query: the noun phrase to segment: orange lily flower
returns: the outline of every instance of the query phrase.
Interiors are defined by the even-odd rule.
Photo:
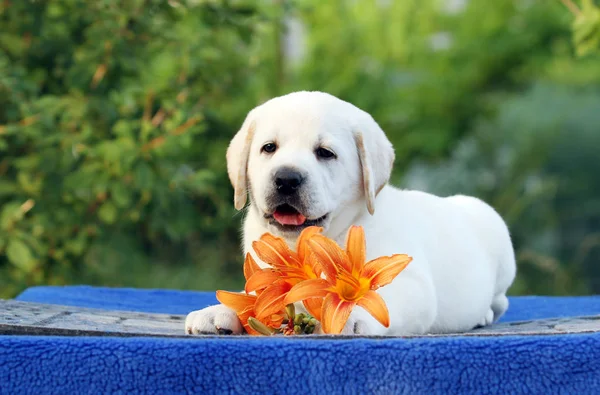
[[[322,227],[307,227],[301,233],[297,241],[296,252],[293,252],[282,238],[276,237],[268,233],[263,235],[258,241],[253,242],[252,246],[259,259],[273,267],[269,269],[263,269],[256,272],[247,280],[245,292],[261,292],[257,299],[255,309],[259,321],[282,309],[284,299],[293,286],[303,281],[320,278],[322,273],[321,267],[316,261],[307,259],[310,252],[307,241],[313,236],[322,232]],[[321,315],[322,298],[307,298],[303,302],[308,312],[318,320]]]
[[[284,319],[285,313],[282,308],[274,313],[264,317],[262,319],[258,319],[255,308],[256,302],[261,292],[257,291],[257,295],[251,295],[242,293],[238,293],[219,290],[216,293],[217,300],[222,304],[234,310],[247,333],[254,335],[261,335],[249,325],[248,320],[252,317],[257,319],[268,327],[275,329],[279,329]],[[247,280],[254,274],[262,270],[250,254],[247,254],[244,264],[244,276]]]
[[[321,313],[321,324],[324,332],[330,334],[339,334],[343,329],[353,308],[357,305],[362,307],[383,325],[389,327],[389,312],[383,299],[375,290],[390,283],[413,259],[406,254],[398,254],[387,257],[381,257],[365,263],[366,257],[366,245],[363,227],[353,226],[348,231],[345,251],[332,240],[320,234],[313,235],[308,241],[308,246],[313,253],[309,255],[309,260],[314,260],[322,269],[325,275],[325,279],[313,279],[304,281],[294,286],[287,294],[284,300],[284,305],[311,298],[324,298]]]

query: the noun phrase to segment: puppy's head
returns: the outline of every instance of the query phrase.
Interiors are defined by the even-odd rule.
[[[312,225],[323,226],[325,230],[335,222],[350,223],[358,213],[348,213],[348,207],[356,207],[360,211],[375,212],[375,196],[388,181],[394,160],[394,150],[384,133],[370,115],[354,106],[325,93],[317,92],[298,92],[273,99],[252,110],[231,142],[227,152],[228,173],[235,192],[235,207],[239,210],[245,206],[249,193],[253,208],[257,210],[268,229],[273,233],[292,234]]]

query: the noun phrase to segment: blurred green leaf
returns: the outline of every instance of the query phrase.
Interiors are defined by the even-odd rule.
[[[131,191],[127,188],[120,182],[115,182],[111,188],[111,196],[117,207],[123,208],[128,207],[131,203],[132,198],[131,195]]]
[[[154,175],[152,170],[149,165],[145,162],[141,162],[136,165],[134,172],[134,175],[137,186],[141,189],[151,189],[154,184]]]
[[[592,0],[583,0],[581,12],[576,17],[573,23],[573,28],[574,34],[573,38],[576,50],[578,56],[583,56],[600,50],[600,7],[597,7]]]
[[[107,224],[113,224],[117,221],[118,210],[116,206],[110,201],[105,201],[101,206],[98,211],[98,215],[101,220]]]
[[[6,180],[0,180],[0,197],[2,196],[6,196],[15,194],[18,190],[18,187],[16,183]]]
[[[29,272],[35,268],[36,264],[30,249],[26,244],[18,239],[13,238],[8,240],[8,244],[6,250],[6,254],[8,259],[13,265],[22,270],[26,272]]]
[[[19,208],[21,206],[17,203],[13,202],[8,202],[2,206],[0,213],[0,228],[5,231],[15,224],[15,222],[22,218],[22,213]]]

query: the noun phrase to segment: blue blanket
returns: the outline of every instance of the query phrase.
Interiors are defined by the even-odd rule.
[[[298,338],[269,338],[225,337],[221,339],[192,339],[0,336],[0,394],[37,393],[196,393],[283,393],[378,393],[439,394],[456,393],[558,393],[573,394],[600,393],[600,333],[550,336],[463,337],[408,339],[391,339],[313,340]],[[214,293],[154,290],[114,289],[86,287],[38,287],[25,291],[18,300],[87,307],[176,314],[182,314],[215,302]],[[594,297],[514,297],[503,321],[600,314],[600,296]]]

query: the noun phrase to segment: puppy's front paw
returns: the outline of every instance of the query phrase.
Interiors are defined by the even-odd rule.
[[[215,305],[189,313],[186,318],[185,325],[186,334],[215,334],[224,335],[235,334],[237,335],[243,333],[243,327],[235,312],[231,309],[223,305]]]

